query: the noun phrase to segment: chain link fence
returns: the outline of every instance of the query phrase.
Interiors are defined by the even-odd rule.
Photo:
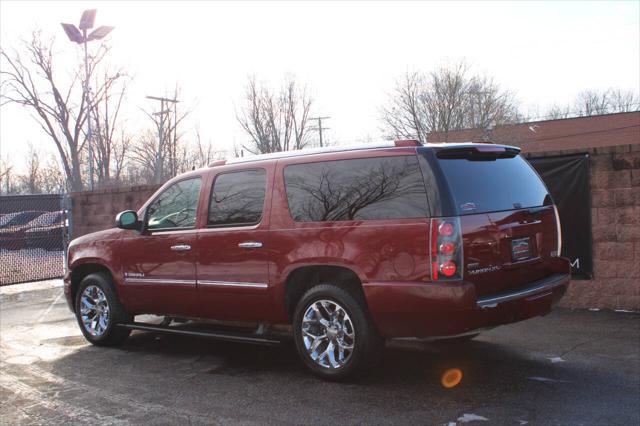
[[[0,285],[4,285],[62,277],[64,273],[64,258],[69,236],[70,214],[70,199],[64,194],[43,194],[34,195],[0,196]]]

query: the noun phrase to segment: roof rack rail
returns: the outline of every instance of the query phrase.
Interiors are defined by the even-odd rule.
[[[399,147],[418,147],[423,145],[419,140],[408,139],[404,140],[389,141],[381,143],[374,143],[350,145],[304,149],[300,150],[279,152],[263,154],[252,155],[244,157],[238,157],[225,160],[218,160],[209,164],[209,168],[229,164],[235,164],[256,161],[273,159],[286,158],[308,155],[359,150],[388,148]]]
[[[385,142],[383,143],[363,144],[338,146],[318,148],[313,148],[264,154],[253,155],[245,157],[239,157],[226,160],[226,164],[234,164],[255,161],[295,157],[307,155],[320,154],[338,152],[372,149],[392,148],[398,146],[393,142]],[[413,147],[418,145],[409,145]]]

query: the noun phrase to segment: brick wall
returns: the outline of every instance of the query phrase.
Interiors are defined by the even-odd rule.
[[[114,226],[115,216],[121,211],[130,209],[136,210],[156,191],[159,186],[156,185],[152,186],[139,186],[123,188],[116,188],[93,191],[71,193],[72,203],[72,238],[73,238],[93,232],[110,228]]]
[[[569,290],[562,302],[565,307],[588,308],[617,309],[640,311],[640,143],[631,145],[623,145],[583,150],[572,150],[545,152],[542,156],[563,155],[589,152],[590,156],[591,176],[591,203],[594,273],[594,279],[586,281],[572,281]],[[538,158],[541,153],[534,153]]]

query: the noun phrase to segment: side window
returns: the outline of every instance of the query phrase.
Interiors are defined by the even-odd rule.
[[[208,223],[209,226],[235,226],[250,225],[259,223],[262,217],[266,187],[266,173],[264,169],[257,169],[219,174],[215,179],[211,194]]]
[[[330,221],[391,219],[428,217],[428,206],[424,183],[416,156],[397,156],[362,159],[331,161],[287,166],[284,172],[285,184],[290,212],[295,221]]]
[[[147,210],[147,229],[153,230],[160,229],[185,228],[190,228],[195,226],[196,218],[196,211],[201,185],[201,178],[194,178],[175,183],[162,192],[157,199],[150,204]]]

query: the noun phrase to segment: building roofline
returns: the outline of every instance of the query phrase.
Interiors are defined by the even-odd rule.
[[[594,115],[569,117],[552,119],[548,119],[531,121],[525,121],[514,123],[497,125],[491,129],[495,130],[499,128],[504,128],[521,126],[540,123],[561,122],[573,120],[579,120],[583,119],[585,120],[603,117],[620,116],[625,115],[640,114],[640,109],[635,111],[621,112]],[[455,133],[469,131],[486,131],[481,127],[475,127],[471,128],[452,130],[448,132],[440,131],[429,133],[427,137],[427,143],[428,141],[428,136],[433,135],[440,135],[448,133],[450,134]]]
[[[600,117],[618,116],[628,114],[636,114],[640,113],[640,109],[634,111],[620,112],[593,115],[568,117],[552,119],[537,120],[533,121],[528,121],[519,123],[515,123],[506,125],[507,126],[511,126],[521,124],[538,123],[542,123],[554,121],[578,120],[581,119],[592,119]]]

